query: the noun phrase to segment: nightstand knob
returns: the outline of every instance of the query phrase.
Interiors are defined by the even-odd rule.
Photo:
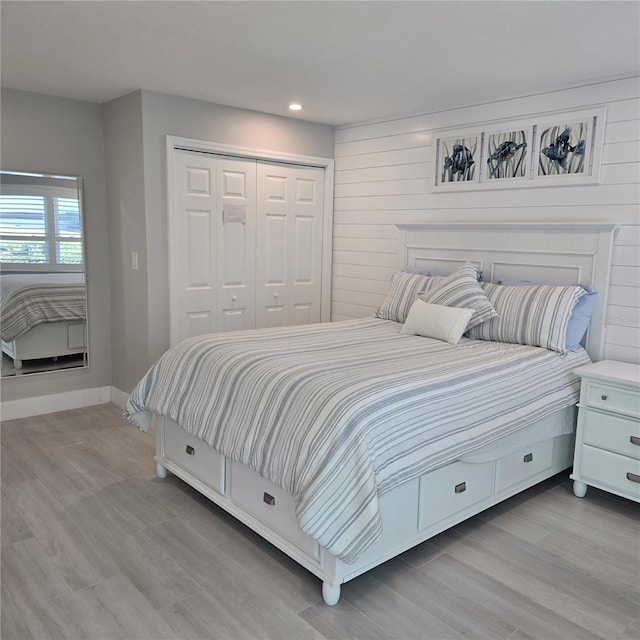
[[[608,397],[607,395],[601,395],[601,399],[604,401],[606,401]]]

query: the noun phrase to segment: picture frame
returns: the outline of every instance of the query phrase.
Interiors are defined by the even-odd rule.
[[[548,113],[525,119],[513,119],[462,130],[445,129],[434,131],[434,173],[432,185],[435,192],[464,191],[595,184],[599,183],[606,112],[605,106],[591,109],[571,112]]]
[[[536,125],[536,142],[534,148],[534,164],[532,180],[536,185],[549,185],[595,184],[599,182],[605,118],[605,108],[592,110],[561,114],[539,119]]]
[[[482,158],[482,183],[489,183],[493,186],[502,186],[508,182],[511,187],[514,181],[528,181],[531,169],[532,148],[534,143],[533,134],[533,125],[527,124],[513,123],[510,127],[493,128],[484,134],[484,140]]]
[[[474,131],[445,133],[436,139],[435,178],[435,185],[445,189],[455,189],[462,186],[475,185],[479,183],[480,167],[479,159],[481,154],[482,137],[480,132]]]

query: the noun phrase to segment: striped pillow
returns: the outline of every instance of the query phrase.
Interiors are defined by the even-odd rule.
[[[396,271],[392,277],[391,284],[388,294],[382,305],[376,312],[375,316],[378,318],[404,323],[411,307],[419,294],[429,290],[447,278],[435,276],[434,277],[417,274],[413,274],[402,271]]]
[[[479,271],[477,267],[471,264],[465,264],[445,279],[439,286],[435,286],[420,297],[424,302],[452,307],[467,308],[473,308],[475,312],[468,323],[466,331],[497,316],[496,311],[478,282]]]
[[[574,308],[580,298],[588,293],[580,286],[531,285],[509,286],[482,282],[482,288],[500,316],[474,328],[466,334],[469,338],[542,347],[563,354],[567,353],[566,343],[567,327]]]

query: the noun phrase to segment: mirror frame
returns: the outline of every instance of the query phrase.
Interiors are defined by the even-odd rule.
[[[16,275],[13,285],[20,280],[45,274],[58,274],[60,279],[64,279],[63,274],[82,274],[82,294],[77,283],[69,284],[69,298],[72,302],[73,311],[69,310],[69,318],[49,323],[42,320],[33,328],[9,342],[2,341],[2,369],[1,376],[2,380],[19,379],[36,374],[73,371],[88,368],[90,363],[86,231],[86,217],[84,207],[82,177],[63,174],[17,171],[0,169],[0,193],[6,193],[6,185],[31,184],[37,185],[40,178],[40,187],[55,187],[55,180],[74,181],[79,212],[81,255],[82,262],[78,268],[51,268],[51,262],[30,268],[23,266],[12,267],[10,263],[0,263],[0,274],[4,281],[6,276]],[[18,344],[25,355],[21,368],[12,368],[11,373],[7,373],[11,364],[7,362],[7,358],[11,358],[11,351],[19,356]],[[84,298],[83,321],[79,330],[80,298],[81,294]],[[55,248],[56,237],[47,234],[50,250]],[[48,212],[48,223],[53,222],[53,212]],[[51,340],[56,342],[51,348],[47,343]],[[11,183],[8,178],[19,178]],[[40,359],[33,355],[45,354]],[[57,357],[51,354],[58,351]],[[58,361],[58,357],[62,357],[62,361]]]

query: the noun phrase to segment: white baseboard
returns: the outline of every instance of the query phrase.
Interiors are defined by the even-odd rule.
[[[97,388],[76,390],[72,391],[2,402],[0,406],[0,419],[4,421],[14,419],[46,414],[60,411],[107,403],[112,400],[112,387],[106,386]]]
[[[115,387],[111,387],[111,401],[117,406],[124,410],[125,406],[130,394],[120,389]]]

